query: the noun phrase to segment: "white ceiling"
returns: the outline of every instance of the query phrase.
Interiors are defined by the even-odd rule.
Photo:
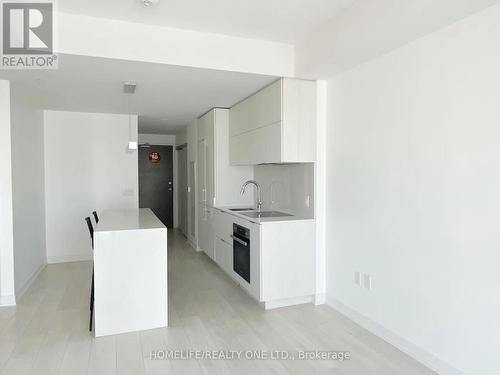
[[[201,0],[160,0],[158,5],[151,8],[145,8],[136,0],[59,0],[58,9],[63,12],[91,16],[173,27],[206,32],[217,33],[250,38],[293,43],[312,26],[323,23],[357,0]]]
[[[389,52],[401,46],[500,2],[499,0],[359,0],[324,24],[316,24],[310,32],[303,35],[302,39],[295,44],[295,67],[297,75],[307,78],[322,78],[329,77]]]
[[[159,4],[151,8],[144,8],[138,0],[59,0],[58,7],[63,12],[149,24],[153,24],[200,31],[289,43],[295,47],[295,75],[304,78],[327,78],[374,58],[499,2],[500,0],[159,0]]]
[[[28,71],[0,70],[0,79],[8,79],[14,82],[24,94],[28,102],[35,107],[43,109],[128,114],[127,95],[122,92],[122,82],[130,80],[137,82],[137,91],[131,98],[131,112],[139,115],[139,130],[146,133],[167,134],[176,133],[192,120],[214,107],[229,107],[277,79],[277,77],[194,68],[82,56],[66,55],[59,55],[59,70],[34,70]]]

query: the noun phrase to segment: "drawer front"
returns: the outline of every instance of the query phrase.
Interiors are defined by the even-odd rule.
[[[229,243],[232,243],[232,237],[231,239],[232,232],[233,216],[217,209],[214,209],[214,226],[215,236]]]
[[[233,248],[231,244],[220,238],[216,237],[216,263],[224,270],[231,275],[233,274]]]

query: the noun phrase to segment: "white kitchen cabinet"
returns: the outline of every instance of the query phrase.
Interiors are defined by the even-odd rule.
[[[210,177],[208,164],[212,162],[207,155],[209,152],[208,142],[207,138],[203,138],[198,141],[198,185],[197,183],[198,193],[197,195],[199,200],[198,205],[198,247],[214,260],[214,250],[213,235],[211,235],[211,227],[210,196],[210,190],[211,181]]]
[[[211,110],[197,120],[198,128],[197,176],[198,216],[198,248],[214,259],[216,258],[215,251],[215,237],[213,227],[213,206],[218,205],[253,205],[253,194],[241,196],[240,191],[241,185],[248,180],[253,179],[253,168],[246,166],[231,166],[229,162],[229,110],[216,108]]]
[[[248,166],[234,166],[230,165],[229,156],[229,110],[217,108],[210,111],[198,119],[198,191],[199,203],[211,206],[236,205],[253,205],[253,198],[252,194],[241,196],[240,189],[243,183],[248,180],[253,178],[253,168]]]
[[[316,144],[315,138],[316,130],[316,83],[312,81],[282,78],[241,102],[232,107],[229,112],[229,137],[230,163],[234,165],[250,165],[271,163],[315,162]]]
[[[233,223],[232,216],[225,213],[218,209],[214,209],[213,221],[213,225],[215,237],[215,253],[216,263],[229,274],[234,277],[233,274],[233,245],[231,236]]]
[[[216,236],[228,242],[232,242],[233,224],[234,220],[232,215],[226,213],[218,209],[215,209],[213,218],[215,235]]]
[[[233,270],[233,248],[232,243],[222,239],[216,236],[215,242],[216,240],[216,245],[215,249],[216,253],[216,263],[226,272],[232,276]]]
[[[204,249],[205,253],[213,260],[215,260],[215,237],[213,223],[213,208],[206,205],[206,220],[205,224],[207,232],[206,235],[206,241],[205,241],[207,245]]]
[[[267,309],[271,309],[291,305],[312,302],[315,294],[315,221],[311,219],[301,220],[270,221],[257,224],[234,213],[219,209],[214,209],[213,224],[216,240],[216,262],[222,268],[244,289]],[[239,276],[233,269],[232,247],[233,243],[231,238],[233,222],[250,230],[250,283]]]
[[[311,219],[302,221],[268,222],[261,225],[261,267],[260,271],[261,283],[261,299],[266,309],[271,309],[289,305],[312,302],[315,291],[315,222]]]
[[[281,161],[281,123],[276,123],[271,125],[259,128],[253,131],[237,135],[231,138],[232,162],[236,164],[251,164],[253,165],[273,162],[274,163]]]
[[[199,214],[198,219],[198,247],[206,253],[211,259],[215,260],[215,237],[214,230],[213,209],[207,205],[200,205],[198,210]]]
[[[214,135],[215,111],[210,111],[198,120],[198,196],[201,204],[213,205],[215,191],[214,184]]]
[[[216,262],[244,289],[257,300],[259,300],[261,293],[260,287],[261,283],[260,278],[260,226],[247,220],[229,213],[220,209],[215,209],[213,219],[216,242]],[[231,236],[233,232],[233,223],[250,230],[250,276],[251,282],[249,283],[237,274],[233,269],[233,240]]]
[[[198,227],[198,247],[206,253],[211,259],[215,260],[215,238],[213,228],[213,221],[212,219],[215,194],[214,163],[214,147],[216,112],[213,110],[198,119],[198,152],[197,156],[198,162],[198,194],[199,204]]]
[[[205,152],[206,146],[204,140],[198,140],[198,149],[197,153],[198,157],[197,168],[197,190],[198,204],[206,204],[207,195],[206,194],[207,189],[206,188],[206,169],[205,162],[206,164]]]

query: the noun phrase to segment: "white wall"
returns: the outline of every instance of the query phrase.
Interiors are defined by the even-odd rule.
[[[0,80],[0,306],[15,305],[15,299],[13,241],[12,184],[11,159],[11,133],[10,98],[10,90],[9,81]]]
[[[327,141],[328,168],[327,185],[327,260],[329,301],[391,339],[444,374],[454,372],[452,367],[469,374],[500,374],[500,273],[498,269],[500,262],[500,47],[500,6],[495,6],[333,79],[328,82],[329,110]],[[369,291],[354,284],[354,271],[365,272],[373,277],[373,289]]]
[[[85,16],[59,12],[56,18],[58,31],[56,50],[61,53],[150,62],[174,65],[280,76],[294,76],[294,45],[225,35],[193,31],[167,27]]]
[[[91,251],[89,234],[84,219],[95,209],[98,213],[106,209],[138,207],[138,167],[137,152],[127,152],[129,136],[129,119],[127,115],[47,111],[44,115],[45,157],[46,236],[47,254],[48,262],[72,261],[91,258]],[[132,116],[132,132],[134,138],[137,133],[137,116]]]
[[[187,126],[184,130],[177,134],[176,135],[176,145],[182,145],[186,143],[187,143]]]
[[[11,82],[11,125],[12,155],[12,181],[13,215],[14,253],[15,277],[15,285],[16,297],[19,298],[46,264],[45,231],[44,160],[43,111],[35,109],[27,103],[27,95],[20,89],[16,83]]]
[[[138,140],[140,144],[144,143],[148,143],[154,145],[158,145],[175,146],[176,144],[176,135],[153,134],[139,133],[138,138]]]
[[[264,210],[282,210],[289,211],[295,214],[310,218],[314,217],[314,163],[302,163],[300,164],[266,165],[259,165],[254,167],[254,179],[261,185],[263,205]],[[309,197],[309,205],[306,204],[307,197]],[[254,189],[248,185],[247,189]],[[254,197],[257,198],[257,192]]]
[[[331,76],[382,55],[392,50],[494,4],[499,0],[425,0],[411,1],[377,0],[375,1],[356,1],[325,23],[311,25],[311,29],[295,43],[295,73],[297,77],[310,78],[323,78]]]

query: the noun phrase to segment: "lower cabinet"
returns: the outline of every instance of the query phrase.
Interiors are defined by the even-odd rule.
[[[232,245],[232,239],[233,229],[234,217],[218,209],[214,209],[213,220],[213,225],[216,236],[228,243]]]
[[[257,300],[260,300],[261,291],[260,290],[260,225],[230,214],[219,209],[215,208],[213,218],[213,227],[215,232],[216,262],[223,269],[244,289]],[[233,249],[234,241],[232,237],[233,231],[233,225],[236,224],[249,230],[250,234],[250,284],[233,270]]]
[[[215,238],[214,227],[213,212],[213,208],[207,208],[207,219],[206,223],[207,227],[207,245],[206,249],[204,249],[207,255],[213,260],[215,260]]]
[[[211,259],[215,260],[215,239],[213,223],[213,208],[207,207],[209,206],[200,205],[199,209],[198,228],[198,244],[199,248],[205,252]]]
[[[315,292],[315,220],[268,221],[260,224],[254,223],[242,218],[217,209],[213,209],[213,216],[211,221],[215,239],[215,261],[223,269],[245,290],[267,309],[312,302]],[[248,229],[250,233],[250,283],[233,271],[233,241],[231,237],[234,224]]]
[[[232,243],[228,243],[226,240],[216,237],[215,242],[215,251],[216,263],[223,269],[228,273],[231,274],[233,270],[233,247]]]

